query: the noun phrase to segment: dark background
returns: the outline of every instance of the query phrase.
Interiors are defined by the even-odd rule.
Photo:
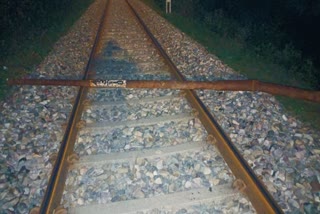
[[[202,0],[197,2],[199,3],[199,9],[208,12],[221,9],[229,16],[239,21],[239,24],[250,27],[252,31],[256,30],[259,31],[258,27],[263,25],[270,30],[265,32],[271,38],[264,38],[267,40],[272,40],[280,45],[284,45],[287,42],[293,42],[295,46],[302,50],[304,55],[311,57],[317,64],[319,66],[320,62],[320,1],[318,0],[237,0]],[[253,36],[247,39],[252,40],[258,39]],[[271,35],[271,33],[280,33],[280,35]],[[278,30],[281,32],[276,32]]]
[[[235,38],[244,43],[250,48],[255,50],[260,55],[271,58],[277,63],[284,65],[288,71],[288,75],[297,74],[309,82],[315,88],[320,89],[320,16],[320,0],[172,0],[173,7],[172,11],[182,16],[190,18],[206,24],[213,31],[223,36]],[[0,0],[1,4],[0,11],[1,14],[0,19],[1,31],[0,35],[1,43],[1,50],[0,57],[5,57],[12,48],[19,48],[20,40],[33,40],[37,37],[41,37],[57,23],[70,13],[71,10],[76,8],[79,1],[73,0]],[[154,0],[154,2],[163,8],[166,0]]]
[[[210,30],[227,37],[231,37],[242,41],[247,47],[255,50],[260,55],[270,58],[276,63],[283,65],[288,71],[288,75],[296,74],[307,82],[308,80],[314,89],[320,89],[320,7],[320,0],[172,0],[172,11],[182,16],[196,20],[209,26]],[[164,0],[154,0],[160,7],[164,7]]]
[[[0,24],[1,28],[0,35],[0,45],[1,49],[0,56],[2,59],[14,54],[20,49],[23,50],[30,44],[35,41],[41,39],[51,39],[65,30],[63,26],[67,26],[66,20],[70,23],[74,21],[71,16],[74,16],[77,10],[83,12],[82,8],[85,0],[0,0]],[[89,4],[85,4],[86,8]]]

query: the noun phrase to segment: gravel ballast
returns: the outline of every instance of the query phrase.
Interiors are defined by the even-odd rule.
[[[198,90],[198,94],[222,127],[232,140],[256,173],[263,181],[284,212],[288,213],[297,212],[314,213],[320,211],[320,168],[318,162],[320,158],[320,135],[318,130],[314,130],[285,111],[281,104],[273,96],[264,93],[242,92],[219,92]],[[156,38],[186,78],[190,80],[243,79],[247,78],[232,69],[222,62],[215,56],[207,52],[205,48],[171,25],[166,20],[137,0],[133,0],[133,3],[138,12]]]
[[[0,160],[0,213],[28,213],[34,207],[39,206],[44,195],[49,176],[51,172],[53,161],[51,157],[58,151],[64,132],[63,126],[66,122],[72,107],[72,101],[76,95],[77,91],[77,87],[66,87],[22,86],[12,88],[12,94],[5,100],[0,102],[1,113],[0,116],[0,145],[1,149]],[[30,76],[36,78],[73,78],[81,79],[89,57],[98,27],[101,15],[106,1],[96,0],[88,9],[78,21],[76,22],[67,35],[63,36],[55,45],[52,51]]]
[[[199,90],[197,93],[241,152],[257,174],[263,181],[272,195],[286,213],[315,213],[320,212],[320,164],[320,136],[319,131],[310,128],[285,111],[279,102],[272,96],[264,93],[238,92],[220,92]],[[1,149],[0,160],[0,213],[28,213],[33,207],[40,206],[52,167],[53,162],[52,157],[58,151],[64,132],[63,126],[67,121],[77,89],[76,87],[67,87],[24,86],[14,87],[11,96],[0,103],[1,112],[0,117],[0,145]],[[190,80],[247,79],[223,63],[215,56],[207,52],[203,47],[175,28],[156,13],[137,0],[131,2],[181,72]],[[86,66],[97,30],[105,1],[97,0],[88,9],[66,36],[62,37],[57,43],[53,50],[30,76],[36,78],[52,78],[81,79]]]

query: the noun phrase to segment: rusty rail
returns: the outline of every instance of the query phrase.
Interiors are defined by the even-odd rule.
[[[199,113],[199,118],[203,124],[209,135],[214,136],[217,140],[215,144],[233,173],[237,178],[243,180],[246,186],[244,193],[245,192],[254,207],[258,213],[283,213],[281,209],[257,177],[231,141],[210,113],[207,108],[197,96],[194,90],[185,89],[185,96],[188,100],[193,108]],[[159,52],[166,61],[171,71],[172,77],[178,81],[185,82],[186,80],[166,53],[157,40],[150,31],[139,15],[134,9],[128,0],[126,0],[129,5],[132,9],[140,23],[156,46]]]
[[[82,103],[86,96],[87,91],[87,87],[80,87],[75,100],[72,110],[70,114],[65,133],[61,142],[58,154],[52,169],[51,175],[48,182],[47,188],[40,207],[39,212],[41,214],[62,213],[66,213],[60,210],[60,203],[63,193],[65,183],[67,176],[69,164],[68,160],[73,151],[76,135],[78,130],[77,125],[81,118],[81,113],[83,109]],[[94,42],[90,55],[89,59],[84,72],[82,80],[86,82],[86,79],[90,78],[89,73],[92,68],[92,60],[95,56],[100,37],[102,33],[104,22],[105,21],[109,4],[109,0],[107,0],[104,7],[103,13],[100,18],[100,23]]]
[[[226,80],[207,82],[209,81],[174,81],[170,80],[166,81],[146,80],[63,80],[53,79],[49,80],[45,79],[13,79],[8,81],[8,85],[41,85],[64,86],[78,86],[87,87],[110,88],[147,88],[188,89],[192,90],[199,89],[215,90],[230,91],[257,91],[264,92],[275,95],[287,96],[293,98],[316,102],[320,103],[320,91],[314,91],[271,83],[262,82],[257,80]]]

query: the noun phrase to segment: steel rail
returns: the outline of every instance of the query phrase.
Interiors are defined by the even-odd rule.
[[[86,87],[80,87],[71,113],[69,119],[57,156],[47,187],[40,209],[39,213],[43,214],[44,213],[49,214],[54,213],[56,209],[60,206],[60,203],[62,196],[68,171],[68,157],[72,154],[77,130],[77,124],[80,119],[83,106],[81,104],[86,97],[87,89]],[[98,44],[106,17],[109,4],[109,0],[107,0],[103,13],[100,18],[100,22],[91,53],[83,76],[83,80],[87,79],[89,74],[90,69],[92,66],[92,60],[96,52]]]
[[[145,80],[75,80],[45,79],[13,79],[8,81],[8,85],[42,85],[65,86],[78,86],[96,88],[151,88],[174,89],[189,89],[194,90],[201,89],[225,91],[258,91],[276,95],[285,96],[297,99],[301,99],[313,102],[317,102],[320,103],[320,91],[312,91],[299,88],[264,82],[257,80],[234,80],[208,81],[175,81],[167,80],[169,81]]]
[[[220,127],[200,100],[196,95],[194,91],[189,90],[185,90],[186,96],[194,108],[196,108],[199,113],[199,117],[204,124],[209,134],[213,134],[217,139],[216,145],[231,169],[236,176],[244,181],[247,187],[243,190],[248,196],[256,210],[260,213],[282,212],[276,203],[256,176],[229,139],[224,133]],[[76,125],[80,118],[80,114],[82,110],[80,105],[86,94],[86,88],[82,86],[79,90],[69,121],[58,155],[58,156],[53,168],[51,177],[40,209],[40,213],[52,213],[56,207],[58,207],[60,202],[67,173],[67,167],[66,160],[73,150],[74,142],[77,130]],[[139,16],[129,3],[129,5],[148,33],[151,38],[158,48],[162,56],[167,59],[168,62],[173,71],[173,76],[180,81],[182,84],[185,80],[170,59],[165,53],[159,44],[146,27]],[[105,11],[105,12],[101,19],[102,19],[90,57],[83,79],[85,81],[88,77],[88,71],[91,66],[91,62],[97,46],[98,38],[101,32],[101,28],[108,6],[108,0]]]
[[[243,188],[243,192],[247,195],[252,204],[258,213],[283,213],[282,210],[273,198],[264,185],[255,174],[238,150],[213,117],[209,111],[195,93],[195,91],[187,89],[185,90],[186,97],[194,108],[199,112],[199,118],[204,125],[208,133],[216,138],[216,142],[214,144],[218,149],[226,162],[236,177],[244,182],[246,188]],[[173,76],[179,81],[185,81],[185,79],[174,64],[145,24],[129,2],[126,0],[130,7],[137,17],[141,24],[157,47],[162,56],[166,59],[172,71]]]

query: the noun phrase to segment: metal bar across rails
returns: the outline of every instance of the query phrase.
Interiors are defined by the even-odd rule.
[[[8,80],[8,85],[40,85],[63,86],[78,86],[94,88],[147,88],[170,89],[186,89],[195,90],[199,89],[233,91],[257,91],[264,92],[275,95],[287,96],[293,98],[316,102],[320,103],[320,91],[314,91],[308,90],[276,84],[263,82],[256,80],[225,80],[208,82],[210,81],[174,81],[170,80],[166,81],[148,80],[75,80],[45,79],[16,79],[14,80]]]
[[[39,213],[58,213],[57,208],[59,207],[68,171],[68,159],[72,156],[75,139],[78,130],[77,125],[81,117],[81,113],[84,109],[82,104],[85,99],[88,87],[142,88],[161,88],[184,89],[185,96],[198,113],[198,116],[209,134],[213,136],[216,140],[212,143],[217,147],[236,178],[244,182],[242,190],[249,198],[258,213],[282,213],[282,210],[250,167],[235,146],[224,132],[205,106],[192,89],[206,89],[225,90],[241,90],[256,91],[258,90],[268,92],[266,85],[257,81],[244,80],[234,82],[237,84],[230,84],[233,82],[198,82],[186,81],[185,79],[175,66],[157,41],[148,29],[139,16],[129,3],[129,5],[139,21],[157,47],[159,51],[166,60],[172,71],[172,76],[178,81],[148,81],[126,80],[88,80],[89,76],[88,71],[92,70],[92,64],[91,60],[96,56],[97,48],[97,42],[100,38],[101,28],[105,19],[105,15],[102,16],[99,30],[86,69],[84,76],[82,80],[45,80],[41,79],[35,80],[30,79],[14,80],[8,80],[9,84],[55,85],[74,86],[80,86],[79,91],[68,122],[65,135],[64,136],[57,157]],[[319,92],[314,92],[293,88],[290,93],[297,98],[309,97],[307,100],[314,100],[319,101]],[[274,91],[282,95],[283,88],[281,87]],[[108,11],[108,0],[105,11]]]

